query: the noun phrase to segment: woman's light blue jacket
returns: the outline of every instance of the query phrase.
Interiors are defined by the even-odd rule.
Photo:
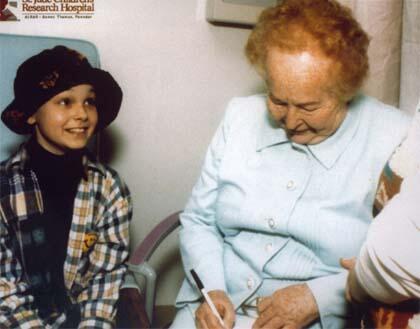
[[[268,295],[287,285],[306,282],[315,297],[320,313],[320,323],[323,328],[343,328],[347,309],[344,294],[346,272],[340,268],[339,258],[357,256],[372,218],[372,207],[380,174],[388,158],[404,137],[409,121],[401,112],[374,99],[360,95],[349,104],[347,115],[339,129],[325,141],[315,145],[299,145],[289,141],[284,131],[271,121],[267,110],[265,94],[232,99],[207,152],[203,169],[181,218],[180,244],[183,262],[187,278],[183,283],[177,299],[177,307],[199,300],[200,295],[189,274],[190,269],[195,269],[207,290],[220,289],[227,291],[236,308],[253,295]]]

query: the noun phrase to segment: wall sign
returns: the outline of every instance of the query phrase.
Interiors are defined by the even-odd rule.
[[[253,25],[255,24],[259,15],[264,8],[275,5],[277,4],[277,0],[207,0],[206,17],[209,22],[216,23],[232,24]]]

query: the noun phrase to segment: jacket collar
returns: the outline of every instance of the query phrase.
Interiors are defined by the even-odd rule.
[[[276,145],[284,143],[290,143],[285,132],[271,117],[269,113],[268,109],[264,112],[264,117],[258,130],[257,136],[256,151],[260,151],[263,149]]]
[[[305,148],[309,150],[318,162],[319,162],[327,169],[331,169],[341,155],[346,149],[357,131],[359,126],[360,114],[360,106],[354,106],[354,104],[358,102],[358,98],[349,103],[346,116],[342,123],[336,132],[321,143],[312,145],[302,145],[293,143],[288,139],[287,135],[283,129],[271,119],[268,110],[267,110],[257,135],[257,145],[256,150],[260,151],[265,148],[285,143],[290,143],[295,148]]]
[[[346,116],[342,123],[336,132],[321,143],[307,146],[310,151],[317,160],[327,169],[332,168],[342,154],[347,148],[357,131],[359,126],[360,116],[360,106],[353,106],[356,100],[349,103]]]

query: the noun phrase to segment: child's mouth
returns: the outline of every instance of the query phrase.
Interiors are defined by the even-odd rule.
[[[88,128],[86,127],[82,128],[73,128],[65,129],[69,132],[75,134],[82,133],[86,132]]]

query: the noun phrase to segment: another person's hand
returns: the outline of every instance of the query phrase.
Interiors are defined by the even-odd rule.
[[[316,302],[309,288],[306,284],[297,284],[276,291],[269,297],[262,298],[262,299],[258,304],[258,310],[259,316],[253,325],[253,329],[267,328],[272,329],[294,329],[301,328],[311,323],[319,317],[319,313]]]
[[[235,311],[232,303],[227,295],[224,291],[220,290],[213,290],[208,292],[208,294],[222,318],[225,324],[225,328],[222,326],[216,317],[212,312],[209,306],[206,302],[202,303],[196,311],[195,315],[196,317],[196,327],[202,329],[211,329],[215,328],[219,329],[232,329],[235,319]]]
[[[360,303],[368,300],[369,296],[361,286],[357,278],[355,271],[355,267],[357,259],[354,257],[349,259],[340,259],[340,263],[343,268],[349,270],[349,274],[347,279],[346,290],[346,299],[350,302],[356,302]]]

